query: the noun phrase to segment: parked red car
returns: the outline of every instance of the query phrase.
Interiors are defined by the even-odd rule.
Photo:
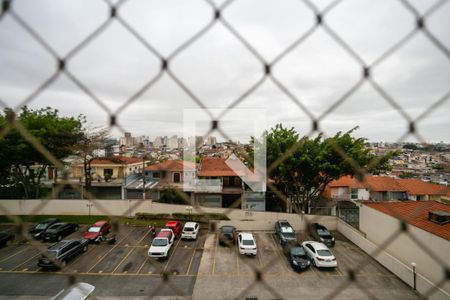
[[[94,242],[95,240],[101,236],[108,234],[111,228],[111,225],[106,221],[98,221],[91,226],[89,228],[86,232],[84,232],[82,236],[84,239],[88,239],[90,242]]]
[[[172,229],[173,232],[175,237],[178,238],[180,237],[182,232],[183,226],[183,225],[181,222],[177,221],[168,221],[165,226],[165,228]]]

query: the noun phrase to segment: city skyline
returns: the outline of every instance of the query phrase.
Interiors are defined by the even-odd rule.
[[[449,141],[450,105],[447,92],[450,79],[450,60],[423,32],[415,32],[416,22],[414,15],[398,1],[344,1],[323,16],[327,24],[356,54],[352,55],[322,27],[315,28],[307,38],[272,67],[271,74],[277,81],[264,77],[264,66],[261,61],[271,62],[301,36],[314,27],[316,16],[302,1],[287,1],[281,6],[275,1],[235,1],[224,9],[222,16],[261,56],[256,56],[220,22],[214,23],[209,30],[172,59],[169,64],[170,70],[193,95],[189,95],[166,71],[159,75],[161,61],[116,20],[65,63],[65,68],[99,100],[95,102],[65,74],[61,74],[47,87],[27,104],[32,108],[50,106],[58,109],[64,115],[84,114],[93,126],[108,126],[110,114],[114,114],[122,129],[140,135],[181,135],[183,110],[193,108],[226,109],[256,84],[261,81],[235,108],[261,108],[267,111],[267,130],[281,122],[287,127],[294,126],[301,135],[311,134],[314,119],[320,120],[318,129],[330,136],[339,131],[346,131],[356,126],[361,128],[354,134],[375,141],[397,141],[409,130],[409,120],[414,120],[436,104],[436,108],[416,123],[416,130],[428,142]],[[117,8],[118,14],[163,57],[169,57],[177,48],[211,22],[213,8],[203,1],[165,1],[158,3],[130,0]],[[1,21],[0,38],[9,42],[0,44],[0,62],[1,106],[16,107],[55,72],[56,60],[8,14]],[[15,12],[62,58],[109,17],[109,8],[103,1],[90,1],[87,5],[76,1],[64,3],[49,1],[15,1],[12,5]],[[427,29],[448,49],[450,44],[450,28],[446,22],[450,7],[448,1],[426,19]],[[335,107],[335,103],[357,84],[361,78],[363,64],[371,66],[370,75],[395,103],[385,100],[367,80],[361,84],[350,97]],[[245,132],[246,124],[222,122],[223,131],[240,140],[248,139],[252,132]],[[423,15],[435,3],[412,0],[412,5]],[[378,63],[379,58],[398,42],[411,33],[411,38]],[[132,96],[153,78],[155,83],[127,105]],[[318,11],[325,9],[330,2],[316,3]],[[289,92],[285,93],[275,82],[281,83]],[[116,127],[111,134],[117,136],[122,133]],[[410,136],[406,140],[417,141],[416,137]],[[289,98],[290,92],[299,102]],[[81,14],[84,22],[77,22]]]

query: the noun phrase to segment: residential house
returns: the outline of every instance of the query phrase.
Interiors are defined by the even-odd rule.
[[[91,161],[91,171],[93,179],[98,182],[109,181],[121,181],[129,175],[131,174],[142,173],[142,168],[150,163],[148,160],[143,160],[142,158],[132,157],[116,156],[118,157],[102,158],[98,158]],[[84,164],[78,164],[73,167],[73,177],[83,179],[84,177]]]
[[[365,176],[366,187],[370,190],[370,199],[376,201],[406,200],[407,200],[407,189],[400,184],[395,178],[384,176]]]
[[[193,187],[195,176],[195,163],[181,160],[166,160],[166,161],[148,166],[144,169],[145,179],[145,185],[146,199],[159,200],[161,191],[169,187],[180,189],[190,197],[194,189]],[[140,174],[127,176],[125,187],[128,199],[142,198],[144,190],[144,181],[141,172]]]
[[[448,192],[448,187],[423,181],[418,179],[400,179],[384,176],[366,176],[363,181],[359,181],[355,178],[350,176],[344,176],[336,180],[332,181],[328,186],[328,196],[335,200],[369,200],[380,201],[403,200],[423,201],[424,200],[433,200],[440,201]]]
[[[238,174],[226,164],[226,159],[215,157],[205,157],[199,165],[197,175],[200,179],[219,182],[221,189],[216,192],[206,191],[196,193],[196,199],[200,205],[216,207],[230,207],[241,208],[241,200],[244,190],[244,184],[239,175],[244,175],[242,174]]]
[[[148,165],[150,161],[135,157],[113,156],[114,157],[97,158],[92,160],[90,165],[92,177],[91,188],[89,192],[93,197],[100,199],[124,199],[125,197],[123,187],[127,177],[138,174],[142,172],[143,166]],[[83,188],[85,183],[84,172],[84,165],[81,161],[72,166],[71,179],[75,179],[79,182],[71,184],[78,184]],[[59,193],[58,198],[84,198],[84,188],[79,190],[75,190],[70,186],[64,186]]]
[[[354,200],[369,200],[380,201],[403,200],[407,200],[407,189],[400,184],[395,178],[384,176],[365,176],[364,180],[360,181],[353,177],[349,176],[345,176],[333,181],[328,185],[329,193],[332,199],[339,200],[345,200],[349,201]]]
[[[180,160],[169,160],[149,166],[145,168],[145,183],[146,197],[155,200],[159,200],[161,191],[168,187],[173,187],[181,190],[189,197],[192,204],[198,203],[199,205],[213,207],[232,207],[239,208],[243,207],[250,210],[265,210],[265,200],[264,193],[251,192],[240,177],[244,175],[244,172],[235,172],[227,164],[225,158],[207,157],[197,164]],[[141,175],[132,175],[127,178],[126,184],[127,198],[142,198],[143,194],[143,187],[144,183]],[[253,177],[247,174],[247,178],[253,179]]]
[[[328,186],[329,193],[332,199],[337,200],[370,200],[370,193],[368,189],[363,182],[358,181],[357,179],[351,176],[343,176],[337,180],[332,181]]]
[[[434,200],[439,201],[442,196],[446,195],[448,188],[444,186],[423,181],[419,179],[397,179],[398,182],[407,189],[408,197],[409,200],[421,201],[424,200]]]

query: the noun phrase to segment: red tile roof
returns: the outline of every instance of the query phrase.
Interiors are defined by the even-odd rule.
[[[214,177],[219,176],[217,177],[224,176],[239,176],[225,163],[226,159],[222,158],[205,158],[201,161],[198,172],[198,176],[212,176]]]
[[[450,206],[436,201],[408,201],[404,202],[383,202],[373,203],[375,202],[368,203],[364,202],[363,204],[391,216],[405,221],[410,224],[447,240],[450,240],[450,223],[441,225],[428,220],[428,212],[438,210],[450,213]]]
[[[105,164],[109,165],[114,164],[132,164],[142,162],[142,158],[132,157],[116,156],[118,157],[104,158],[94,159],[91,163],[91,165],[105,165]]]
[[[376,192],[389,191],[393,192],[397,191],[398,192],[402,191],[406,192],[406,188],[401,185],[400,184],[395,178],[384,176],[366,176],[365,179],[366,184],[370,190]]]
[[[166,171],[194,171],[195,169],[195,163],[181,160],[166,160],[166,161],[152,165],[149,166],[145,168],[145,170],[150,171],[159,171],[157,170]]]
[[[446,186],[442,186],[442,185],[425,182],[419,179],[398,179],[398,182],[407,189],[408,193],[412,195],[444,195],[447,193],[448,189]]]
[[[361,189],[365,188],[364,182],[362,182],[351,176],[343,176],[337,180],[333,180],[329,185],[329,187],[344,187],[357,188],[361,188]]]
[[[450,188],[441,185],[425,182],[419,179],[400,179],[384,176],[366,176],[363,182],[358,181],[357,179],[351,176],[343,176],[337,180],[332,181],[329,185],[330,188],[339,187],[362,188],[367,188],[374,192],[389,191],[405,191],[412,195],[450,195]]]

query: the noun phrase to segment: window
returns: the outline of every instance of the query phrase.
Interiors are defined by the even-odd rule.
[[[351,199],[358,199],[358,189],[351,189]]]
[[[174,183],[178,183],[182,180],[181,179],[180,173],[176,172],[174,173],[173,174],[173,181]]]
[[[104,177],[112,177],[113,173],[113,169],[104,169]]]
[[[153,178],[160,178],[160,173],[158,172],[154,173],[153,174]]]

